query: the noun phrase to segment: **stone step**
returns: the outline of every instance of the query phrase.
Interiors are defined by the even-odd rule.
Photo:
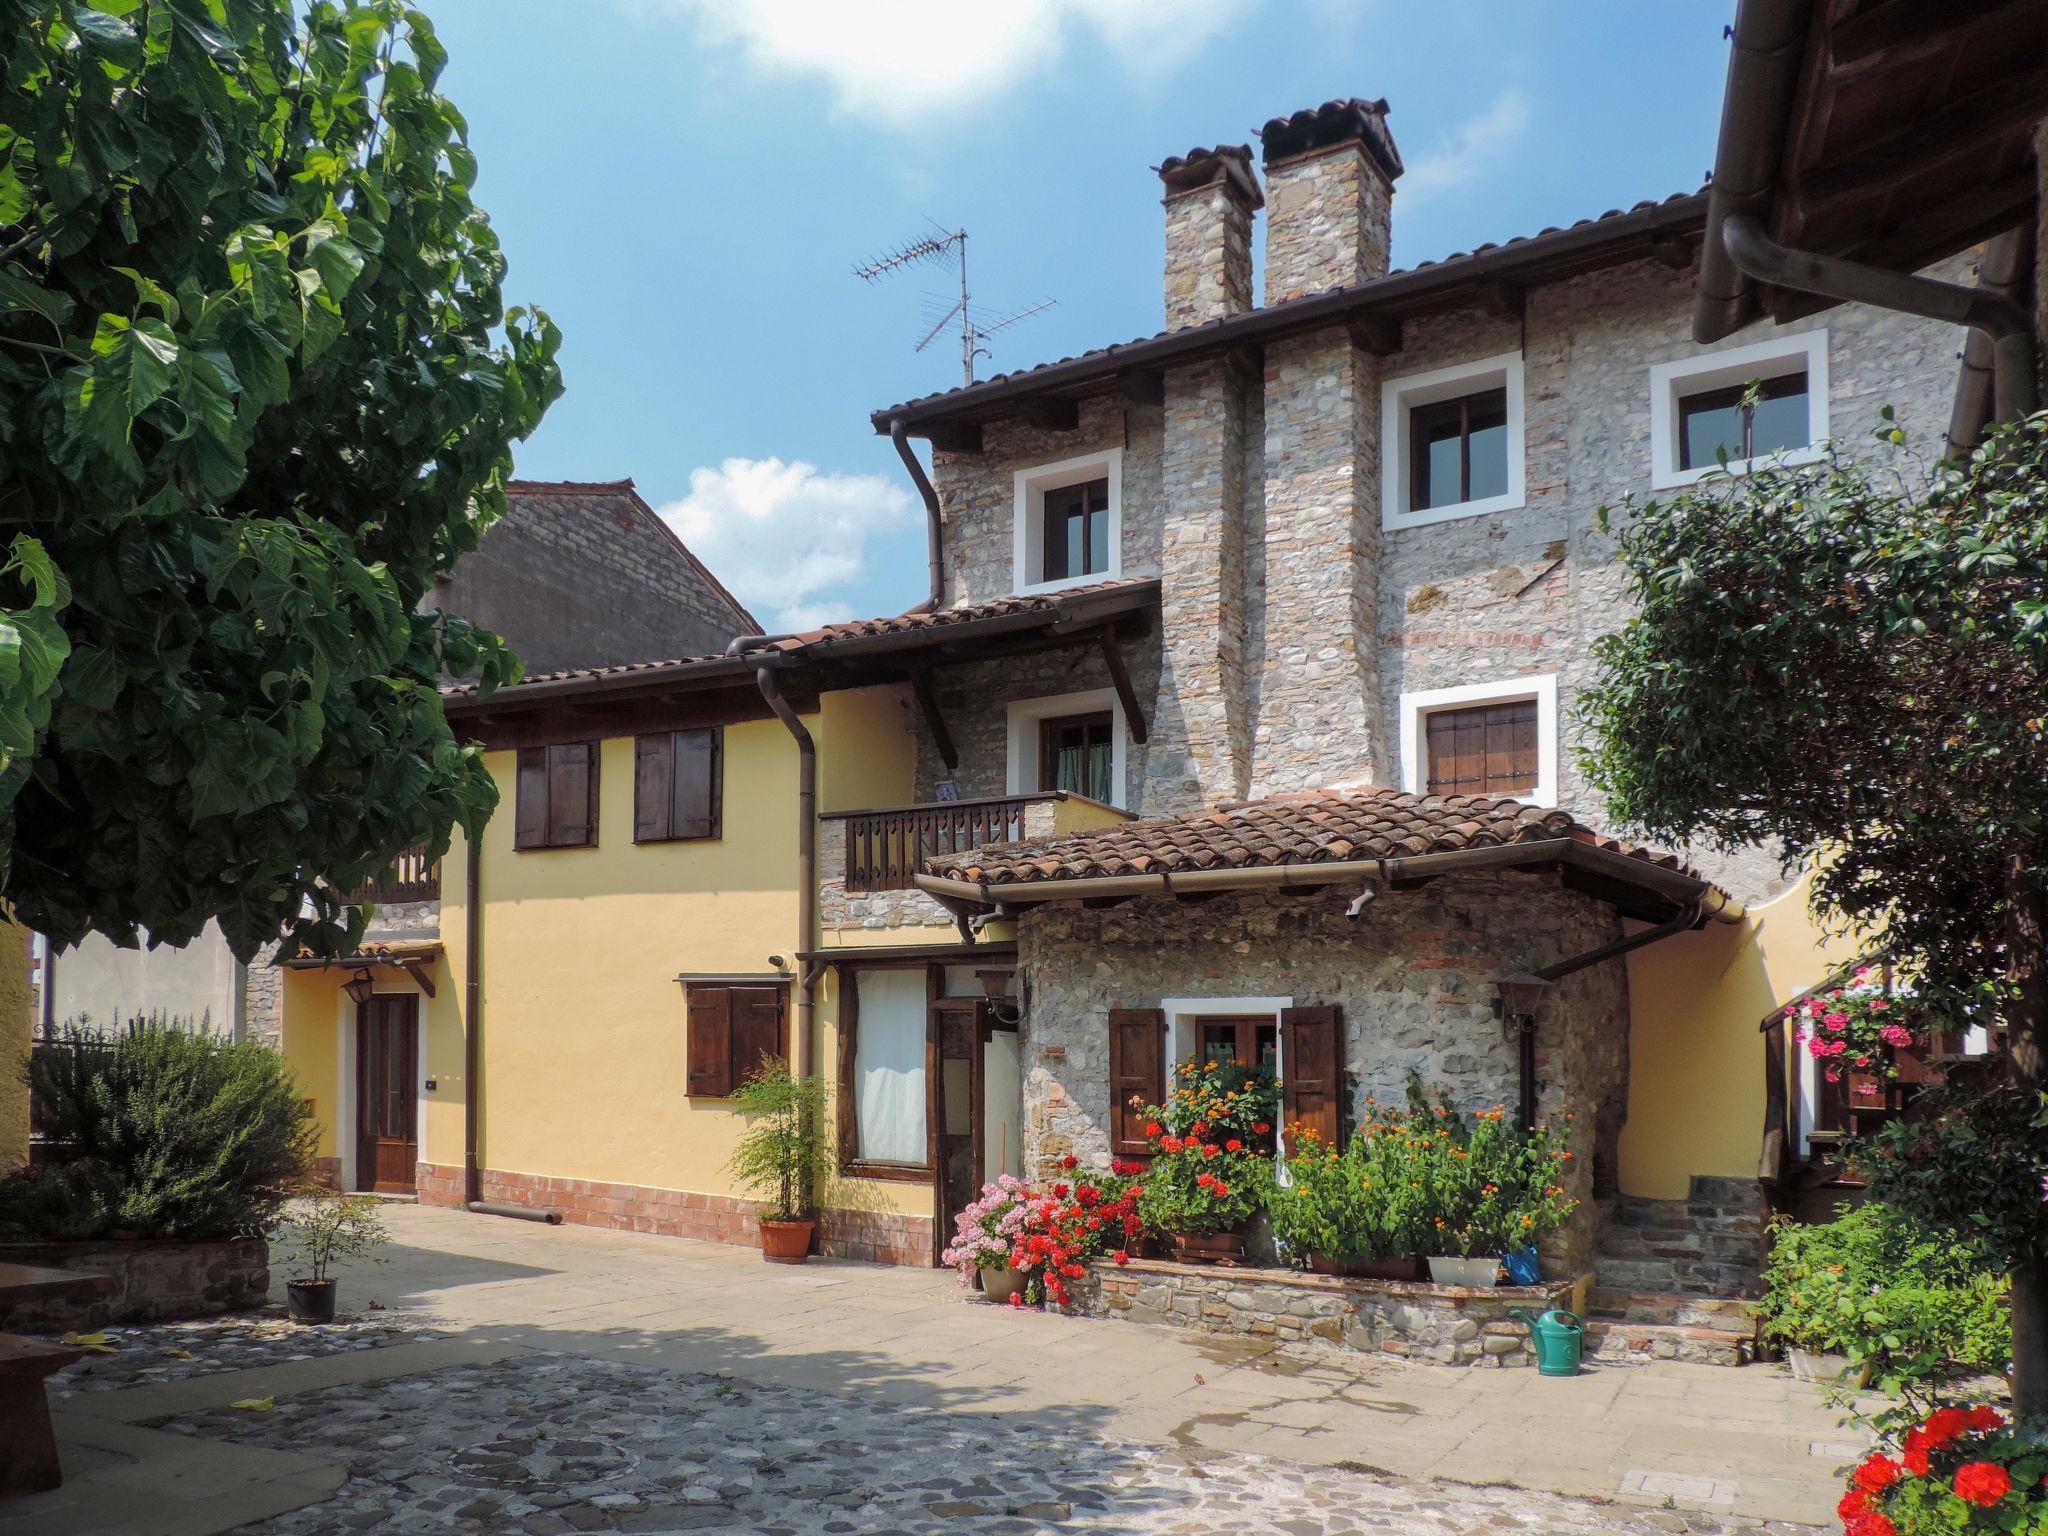
[[[1667,1325],[1619,1321],[1588,1321],[1586,1344],[1588,1358],[1612,1364],[1640,1363],[1655,1360],[1673,1360],[1728,1367],[1747,1366],[1754,1357],[1753,1337],[1749,1333],[1706,1327]]]
[[[1755,1211],[1734,1212],[1700,1211],[1681,1205],[1626,1203],[1617,1208],[1611,1228],[1635,1229],[1700,1230],[1743,1233],[1753,1236],[1761,1234],[1764,1224],[1761,1214]]]
[[[1625,1259],[1600,1257],[1595,1260],[1596,1283],[1602,1288],[1637,1292],[1676,1293],[1736,1298],[1751,1292],[1757,1284],[1757,1268],[1712,1262],[1663,1259]]]
[[[1720,1227],[1616,1224],[1606,1227],[1601,1236],[1601,1245],[1634,1248],[1665,1246],[1672,1247],[1714,1248],[1760,1252],[1761,1238],[1759,1232]]]
[[[1587,1318],[1605,1321],[1706,1328],[1746,1334],[1753,1331],[1748,1302],[1740,1298],[1673,1292],[1639,1292],[1596,1286],[1587,1291]]]

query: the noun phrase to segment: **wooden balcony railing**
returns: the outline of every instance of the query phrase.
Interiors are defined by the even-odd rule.
[[[1027,806],[1042,795],[927,804],[844,815],[846,843],[845,888],[849,894],[910,889],[925,859],[990,843],[1022,840]]]
[[[404,850],[394,859],[389,879],[372,880],[351,894],[351,901],[384,904],[439,900],[441,886],[439,861],[428,859],[423,845]]]

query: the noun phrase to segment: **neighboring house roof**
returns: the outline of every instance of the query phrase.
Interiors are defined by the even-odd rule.
[[[1355,318],[1393,318],[1487,300],[1505,287],[1551,281],[1644,258],[1687,260],[1705,219],[1707,193],[1703,190],[1654,200],[1504,242],[1487,244],[1384,276],[1173,331],[1167,331],[883,408],[872,413],[873,430],[884,435],[899,417],[912,435],[929,435],[934,427],[982,420],[1001,413],[1020,399],[1052,393],[1084,395],[1113,388],[1118,375],[1175,364]]]
[[[1760,284],[1739,272],[1717,237],[1723,219],[1747,213],[1781,246],[1913,273],[2032,218],[2038,191],[2032,140],[2048,105],[2048,8],[2037,4],[1902,4],[1890,0],[1742,0],[1738,7],[1694,315],[1699,340],[1719,339],[1766,313],[1781,322],[1828,307],[1832,300]]]
[[[506,513],[485,531],[481,544],[436,584],[432,603],[502,635],[531,671],[546,673],[571,667],[610,665],[640,657],[719,648],[736,633],[759,633],[760,625],[625,479],[606,482],[509,482]]]
[[[1000,636],[1063,636],[1147,612],[1158,603],[1158,579],[1133,578],[1072,587],[1051,593],[1006,595],[941,610],[844,621],[764,641],[735,656],[724,653],[572,669],[529,676],[478,701],[475,683],[450,684],[441,691],[451,707],[516,708],[528,700],[629,689],[655,691],[715,686],[749,675],[766,661],[779,667],[865,661],[886,663],[916,653],[941,652],[936,661],[971,659],[942,653],[956,645],[986,655],[985,643]]]
[[[1591,888],[1629,910],[1648,898],[1664,905],[1697,901],[1719,915],[1741,909],[1677,858],[1602,835],[1565,812],[1501,798],[1420,795],[1379,787],[1304,792],[1224,805],[1210,810],[1007,844],[994,844],[928,860],[918,884],[934,894],[973,897],[987,903],[1058,899],[1062,885],[1130,879],[1155,879],[1165,891],[1192,877],[1202,888],[1229,887],[1231,874],[1299,868],[1310,878],[1318,865],[1415,864],[1418,876],[1448,863],[1444,856],[1481,856],[1484,850],[1507,850],[1500,864],[1557,860],[1578,866],[1595,881]]]

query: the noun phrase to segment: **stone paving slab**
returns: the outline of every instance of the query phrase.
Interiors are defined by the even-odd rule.
[[[792,1536],[839,1532],[1286,1532],[1290,1536],[1453,1536],[1481,1525],[1500,1532],[1756,1535],[1794,1527],[1629,1509],[1504,1488],[1448,1488],[1349,1470],[1319,1470],[1244,1455],[1192,1453],[1106,1437],[1088,1411],[979,1419],[824,1393],[578,1357],[538,1355],[305,1395],[261,1415],[218,1409],[166,1428],[241,1444],[307,1450],[348,1464],[349,1479],[334,1500],[250,1526],[251,1536],[312,1536],[353,1531],[526,1533],[736,1531]]]

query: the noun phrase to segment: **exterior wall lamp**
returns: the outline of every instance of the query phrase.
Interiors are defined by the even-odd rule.
[[[983,987],[985,995],[996,1018],[1005,1025],[1015,1025],[1020,1021],[1022,1009],[1020,1001],[1011,995],[1016,976],[1015,970],[990,968],[977,970],[976,974]]]
[[[1518,973],[1497,980],[1495,1009],[1503,1024],[1504,1038],[1517,1046],[1520,1099],[1520,1123],[1525,1130],[1534,1129],[1536,1116],[1535,1049],[1537,1013],[1552,983],[1543,977],[1528,973]]]
[[[366,968],[361,968],[344,984],[342,989],[347,997],[354,1003],[359,1006],[369,1001],[374,991],[374,984],[370,971]]]

